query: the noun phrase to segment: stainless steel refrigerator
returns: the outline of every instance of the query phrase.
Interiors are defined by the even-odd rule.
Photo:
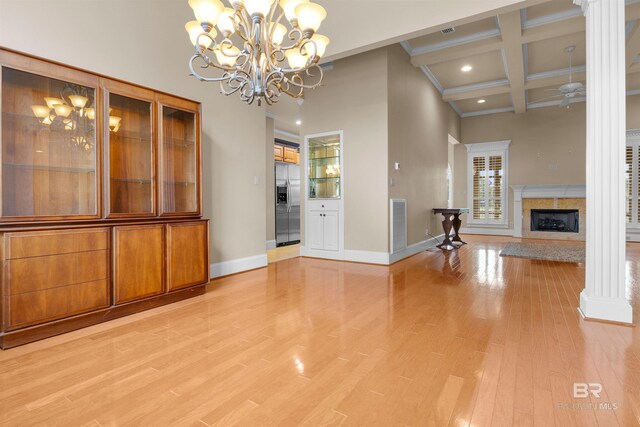
[[[276,242],[277,246],[299,243],[300,239],[300,165],[276,162],[275,167],[276,203]]]

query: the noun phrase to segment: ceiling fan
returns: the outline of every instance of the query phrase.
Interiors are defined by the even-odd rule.
[[[576,46],[570,46],[565,49],[569,56],[569,82],[562,85],[556,89],[544,89],[547,91],[559,92],[558,94],[541,100],[542,101],[558,98],[563,98],[559,105],[561,107],[569,107],[569,102],[578,96],[586,96],[586,89],[581,82],[572,82],[572,56]]]

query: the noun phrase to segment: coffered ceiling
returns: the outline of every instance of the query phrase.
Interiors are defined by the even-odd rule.
[[[454,26],[454,30],[447,33],[440,31],[401,42],[410,55],[412,64],[420,68],[441,92],[444,100],[449,102],[462,117],[511,111],[522,113],[529,109],[560,104],[561,98],[547,99],[557,93],[552,90],[569,81],[569,63],[565,47],[576,46],[573,55],[573,81],[585,82],[586,47],[585,38],[585,21],[581,9],[570,0],[552,0],[462,25]],[[627,0],[626,14],[627,58],[627,94],[640,94],[640,0]],[[584,102],[584,97],[578,97],[571,102]],[[463,72],[464,66],[471,66],[471,70]]]

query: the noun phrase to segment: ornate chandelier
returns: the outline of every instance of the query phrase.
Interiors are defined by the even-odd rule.
[[[185,26],[196,52],[189,61],[190,72],[199,80],[209,82],[220,82],[221,92],[228,95],[238,92],[242,100],[251,105],[257,98],[259,106],[263,100],[269,105],[276,103],[282,93],[302,99],[305,89],[314,89],[322,83],[323,73],[318,63],[330,41],[328,37],[315,33],[326,16],[325,8],[308,0],[228,0],[232,8],[226,7],[218,0],[188,0],[197,20],[188,22]],[[200,74],[195,69],[219,69],[223,74],[209,77]],[[220,41],[216,40],[216,25],[222,36]],[[290,28],[280,22],[284,15]],[[285,35],[289,44],[284,45]]]
[[[90,97],[88,89],[79,85],[66,84],[60,93],[60,97],[44,97],[45,105],[32,105],[31,109],[38,122],[54,130],[63,130],[68,136],[73,147],[85,151],[91,150],[95,144],[95,108],[91,107]],[[109,130],[115,132],[119,131],[121,118],[117,116],[109,116]]]

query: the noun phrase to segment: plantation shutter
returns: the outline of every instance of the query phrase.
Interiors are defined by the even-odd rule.
[[[499,155],[492,155],[488,156],[475,156],[472,161],[473,171],[473,218],[480,220],[501,220],[503,217],[503,181],[504,173],[503,156]]]

